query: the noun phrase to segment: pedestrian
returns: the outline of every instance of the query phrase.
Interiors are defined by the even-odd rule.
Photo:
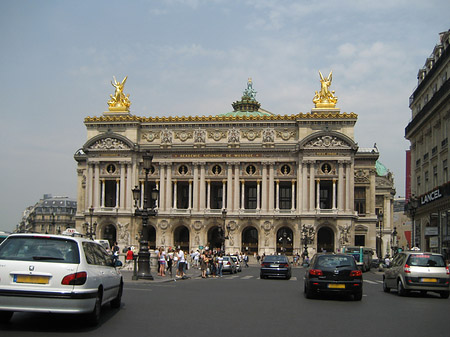
[[[185,261],[186,263],[185,258],[183,250],[182,250],[179,246],[177,255],[178,257],[178,267],[177,276],[181,278],[185,275],[184,273]]]
[[[131,248],[132,247],[128,247],[128,249],[126,253],[126,266],[127,270],[132,270],[132,265],[134,258],[134,254]]]
[[[173,276],[172,269],[173,262],[174,258],[174,255],[173,251],[171,247],[169,247],[169,251],[167,255],[167,269],[170,274],[171,278]]]
[[[249,267],[248,263],[249,259],[247,253],[244,253],[244,257],[243,258],[245,265],[245,267]]]
[[[115,265],[119,257],[119,253],[120,249],[117,242],[115,242],[112,248],[113,257],[113,261]]]
[[[217,258],[218,273],[217,273],[219,277],[222,277],[223,261],[224,261],[223,256],[223,255],[221,252]]]
[[[208,262],[207,257],[204,251],[203,251],[200,257],[200,266],[202,274],[202,278],[206,278],[207,276],[207,266]]]
[[[166,260],[166,254],[164,248],[160,247],[158,254],[158,260],[160,264],[158,276],[165,276]]]

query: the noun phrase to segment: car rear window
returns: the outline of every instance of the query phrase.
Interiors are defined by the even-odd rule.
[[[445,262],[442,256],[438,255],[426,254],[420,254],[415,255],[410,255],[409,260],[408,258],[407,264],[411,266],[428,267],[445,267]]]
[[[324,268],[326,268],[346,267],[346,266],[355,268],[355,261],[353,256],[338,256],[340,255],[335,256],[331,255],[333,256],[319,256],[317,262],[317,267]]]
[[[80,262],[78,246],[75,241],[60,238],[42,237],[9,237],[0,247],[0,260],[34,261],[61,263],[74,263],[78,264]]]
[[[287,262],[287,260],[285,256],[267,256],[264,258],[264,262]]]

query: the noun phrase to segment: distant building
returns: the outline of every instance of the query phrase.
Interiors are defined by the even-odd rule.
[[[40,233],[55,234],[63,232],[66,228],[75,228],[75,217],[77,206],[76,200],[66,197],[57,196],[53,197],[49,194],[45,194],[34,206],[27,207],[23,214],[22,220],[15,232],[25,232]]]
[[[411,220],[409,216],[405,211],[405,197],[399,197],[394,199],[394,213],[393,224],[398,234],[397,233],[398,248],[402,248],[404,250],[411,249],[411,232],[412,228],[411,224]]]
[[[335,106],[337,99],[328,88],[331,82],[331,73],[326,79],[320,74],[322,88],[313,99],[315,106],[310,112],[287,115],[275,114],[261,108],[250,79],[241,99],[233,103],[233,111],[209,116],[194,116],[140,117],[129,113],[129,101],[118,85],[109,105],[109,110],[96,117],[87,117],[84,121],[87,131],[87,142],[73,155],[78,164],[78,208],[76,218],[77,230],[84,233],[83,225],[87,222],[96,222],[96,238],[118,241],[120,246],[137,245],[142,232],[142,218],[135,215],[136,205],[142,209],[144,198],[155,204],[157,215],[150,217],[146,232],[151,247],[180,247],[186,250],[209,248],[217,249],[225,248],[226,252],[246,251],[250,254],[301,253],[305,251],[305,241],[310,255],[318,251],[338,251],[347,245],[358,245],[381,249],[382,255],[390,252],[393,214],[393,176],[385,169],[377,168],[379,152],[376,146],[365,148],[359,147],[354,138],[354,127],[357,121],[356,113],[343,113]],[[148,168],[148,186],[143,161],[145,155],[152,155],[152,161]],[[140,200],[135,205],[132,189],[140,194]],[[151,198],[152,189],[159,194],[157,201]]]
[[[449,163],[450,101],[450,30],[440,34],[440,41],[435,47],[431,55],[427,58],[424,67],[418,71],[418,84],[410,98],[410,108],[412,112],[412,119],[405,129],[405,136],[410,142],[409,166],[407,171],[411,178],[407,183],[411,188],[411,195],[406,195],[407,208],[413,220],[413,231],[412,235],[414,244],[424,250],[444,253],[450,259],[450,196]]]

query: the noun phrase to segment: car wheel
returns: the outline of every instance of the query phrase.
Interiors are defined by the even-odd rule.
[[[264,279],[266,277],[262,274],[260,274],[260,279]]]
[[[362,299],[363,294],[362,291],[359,291],[355,293],[354,292],[353,297],[355,301],[361,301]]]
[[[440,292],[440,297],[444,299],[448,299],[449,297],[450,292],[448,291],[444,291]]]
[[[121,300],[123,291],[123,285],[122,281],[121,281],[118,294],[116,298],[115,298],[110,302],[111,308],[117,309],[120,308],[121,304]]]
[[[425,290],[421,290],[420,293],[423,297],[424,296],[427,294],[427,291]]]
[[[101,305],[102,299],[100,291],[97,294],[94,308],[92,312],[87,315],[87,319],[88,325],[93,326],[97,326],[100,320],[101,310]]]
[[[390,288],[387,286],[386,281],[383,277],[383,291],[387,293],[391,292],[390,291]]]
[[[12,317],[14,312],[12,311],[0,311],[0,324],[5,324],[9,323]]]
[[[311,299],[314,298],[314,294],[315,295],[313,291],[305,284],[304,289],[304,294],[307,299]]]
[[[405,289],[401,280],[399,278],[397,285],[397,292],[399,296],[405,296],[407,295],[407,291]]]
[[[286,280],[290,280],[291,278],[291,274],[287,274],[286,279]]]

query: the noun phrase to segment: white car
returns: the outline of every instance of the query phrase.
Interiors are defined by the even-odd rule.
[[[87,321],[91,326],[99,323],[102,304],[110,303],[113,308],[120,308],[123,288],[123,277],[115,267],[121,265],[120,261],[115,266],[111,257],[102,246],[94,241],[85,238],[56,235],[28,234],[11,234],[0,246],[0,323],[7,323],[15,312],[67,313],[71,314],[86,314]]]

